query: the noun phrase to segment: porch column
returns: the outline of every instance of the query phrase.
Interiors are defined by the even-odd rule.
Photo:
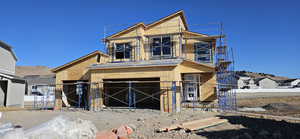
[[[91,82],[89,94],[89,109],[92,111],[97,111],[103,108],[103,95],[104,91],[103,86],[103,82],[101,78],[100,79],[96,77],[95,78],[96,74],[91,74],[90,82]]]
[[[173,94],[172,87],[172,82],[168,81],[161,81],[160,84],[161,91],[163,91],[163,92],[160,96],[160,108],[161,112],[172,112],[172,92]]]

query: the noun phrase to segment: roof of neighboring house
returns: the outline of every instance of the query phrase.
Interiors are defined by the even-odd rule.
[[[102,55],[108,57],[109,57],[108,55],[98,50],[95,51],[79,58],[72,61],[61,66],[57,67],[53,69],[52,68],[52,72],[56,72],[66,67],[70,66],[79,62],[86,59],[87,58],[92,57],[90,56],[99,55],[97,54]]]
[[[29,76],[25,76],[24,79],[27,81],[28,85],[43,85],[47,84],[45,85],[55,84],[55,75],[27,75]]]
[[[253,79],[255,83],[256,84],[262,80],[265,79],[269,79],[276,82],[278,81],[271,78],[265,77],[262,78],[257,78]]]
[[[296,78],[292,79],[282,80],[281,83],[287,83],[292,82],[296,80],[300,80],[300,79]]]
[[[16,55],[15,52],[14,52],[12,47],[4,42],[0,40],[0,47],[1,47],[9,51],[12,55],[16,61],[18,60]]]
[[[145,29],[148,29],[157,25],[163,22],[179,15],[182,19],[183,23],[187,30],[188,30],[188,27],[186,18],[184,14],[184,12],[185,11],[182,10],[178,11],[172,14],[162,18],[152,23],[146,25],[142,22],[135,24],[134,25],[127,28],[119,32],[113,34],[103,39],[105,39],[115,37],[130,31],[136,28],[141,26]],[[199,34],[202,35],[204,34]]]
[[[211,68],[215,68],[213,66],[196,62],[183,59],[162,59],[160,60],[152,60],[142,61],[128,62],[114,63],[98,64],[94,64],[90,66],[90,69],[105,69],[122,68],[129,68],[144,67],[148,67],[159,66],[163,67],[168,66],[176,66],[184,61],[193,62],[191,63],[197,64]]]

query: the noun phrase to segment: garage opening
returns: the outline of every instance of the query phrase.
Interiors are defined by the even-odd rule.
[[[160,107],[160,79],[158,78],[132,78],[130,79],[105,79],[104,82],[104,104],[109,107],[131,107],[138,108],[159,109]]]
[[[67,103],[66,105],[64,102],[65,107],[68,104],[69,105],[72,107],[80,108],[84,108],[87,109],[88,107],[88,94],[89,84],[86,83],[89,81],[83,80],[70,80],[68,81],[63,81],[63,96],[65,95],[67,99]]]

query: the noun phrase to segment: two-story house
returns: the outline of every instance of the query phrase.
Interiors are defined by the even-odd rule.
[[[68,83],[88,82],[89,83],[99,83],[98,87],[101,96],[96,95],[91,92],[87,92],[89,97],[88,101],[91,107],[116,106],[126,106],[130,98],[128,98],[130,91],[126,90],[122,92],[122,88],[118,89],[118,87],[136,88],[132,90],[137,94],[133,97],[137,102],[133,101],[137,107],[150,108],[154,107],[164,111],[171,111],[174,107],[179,108],[181,102],[200,101],[212,101],[216,99],[216,69],[214,65],[214,56],[217,36],[210,36],[203,34],[190,31],[183,11],[179,11],[150,24],[138,23],[117,33],[111,35],[103,39],[106,45],[107,53],[96,51],[71,62],[53,69],[56,74],[56,84],[67,84],[62,86],[65,94],[70,94],[70,89],[76,94],[76,87],[69,87]],[[61,95],[58,93],[56,100],[56,108],[62,107]],[[89,86],[91,91],[96,87]],[[149,99],[153,101],[145,101]],[[175,96],[174,95],[174,87],[175,89]]]
[[[17,58],[11,46],[10,46],[2,41],[0,41],[0,108],[1,106],[12,107],[23,107],[24,105],[25,84],[25,80],[15,75],[15,67],[17,59]]]

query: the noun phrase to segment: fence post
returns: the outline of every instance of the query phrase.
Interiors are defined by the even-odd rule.
[[[176,99],[176,83],[174,80],[172,83],[172,112],[176,112],[176,102],[177,104]]]
[[[129,108],[131,108],[132,104],[133,99],[132,101],[133,98],[132,97],[132,90],[131,89],[132,85],[130,80],[128,83],[128,100]]]

